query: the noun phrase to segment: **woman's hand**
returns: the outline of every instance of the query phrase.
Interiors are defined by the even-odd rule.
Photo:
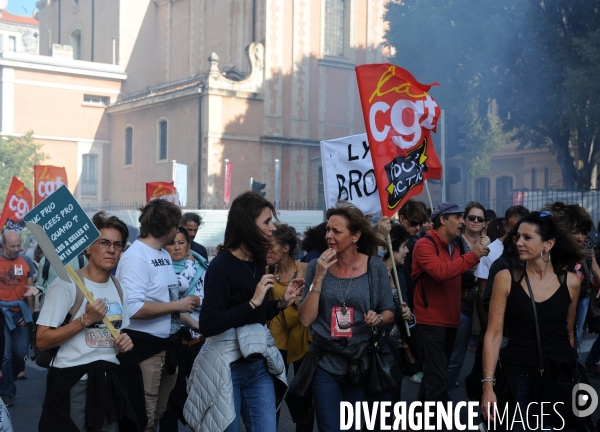
[[[392,226],[391,222],[389,217],[385,216],[383,216],[380,220],[377,226],[377,229],[380,234],[384,238],[390,233]]]
[[[256,287],[254,295],[250,301],[257,307],[261,305],[264,300],[266,294],[269,290],[273,288],[273,285],[276,277],[272,274],[264,274]]]
[[[92,303],[86,303],[85,313],[83,317],[84,323],[86,327],[97,322],[100,322],[107,312],[108,308],[102,299],[97,299]]]
[[[488,421],[488,412],[489,414],[489,422],[494,421],[494,413],[497,402],[497,398],[492,388],[488,390],[484,388],[483,392],[481,408],[484,420]],[[489,409],[487,408],[489,403]]]
[[[329,268],[337,262],[335,250],[330,248],[325,251],[321,255],[318,259],[316,264],[315,277],[314,279],[319,279],[321,282],[326,275]]]
[[[371,327],[376,326],[383,324],[383,320],[380,315],[376,312],[372,310],[370,310],[365,314],[364,315],[364,320],[366,325]]]
[[[404,321],[412,322],[413,320],[412,314],[410,309],[406,303],[405,302],[401,302],[400,304],[401,308],[401,313],[402,319],[406,320]]]
[[[118,337],[115,342],[115,346],[118,348],[119,352],[123,353],[129,351],[133,348],[133,343],[130,338],[128,334],[124,333],[121,333]]]
[[[191,247],[188,253],[187,260],[192,260],[190,261],[195,262],[195,258],[191,249]]]
[[[297,278],[290,281],[282,298],[279,300],[278,307],[282,309],[292,305],[296,300],[299,297],[300,293],[304,286],[304,278]]]

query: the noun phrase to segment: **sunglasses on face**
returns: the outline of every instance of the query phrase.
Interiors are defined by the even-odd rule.
[[[415,227],[421,225],[421,222],[416,221],[408,219],[407,219],[409,223],[412,227]]]
[[[476,221],[480,223],[483,223],[485,220],[485,218],[480,216],[470,215],[466,218],[471,222],[475,222]]]

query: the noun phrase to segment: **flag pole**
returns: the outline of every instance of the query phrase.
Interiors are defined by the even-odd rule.
[[[399,280],[396,267],[394,260],[394,254],[392,246],[390,233],[388,232],[386,236],[386,240],[388,248],[388,251],[390,255],[390,259],[392,260],[392,270],[394,278],[395,285],[400,303],[404,302],[401,292],[400,287]],[[403,319],[403,320],[407,334],[410,338],[411,334],[408,325],[407,321]]]
[[[433,211],[432,199],[431,198],[430,192],[428,187],[428,183],[426,179],[424,182],[426,191],[427,193],[430,205],[430,209]]]

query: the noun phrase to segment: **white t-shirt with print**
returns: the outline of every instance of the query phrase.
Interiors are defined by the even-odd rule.
[[[100,360],[120,364],[116,357],[118,350],[114,345],[115,341],[103,322],[98,322],[81,331],[62,344],[54,360],[53,366],[59,368],[66,368],[90,363]],[[60,327],[75,301],[77,287],[73,282],[66,282],[57,277],[49,287],[46,298],[36,324],[56,328]],[[111,278],[107,283],[96,283],[84,278],[84,283],[95,299],[102,299],[108,307],[107,316],[118,331],[129,325],[129,317],[126,304],[126,295],[123,291],[123,304],[120,298],[116,287]],[[78,311],[74,314],[73,321],[79,320],[80,316],[85,313],[87,301],[84,299]]]
[[[168,252],[164,249],[156,250],[137,240],[125,251],[119,262],[116,275],[123,289],[127,294],[127,303],[130,315],[133,316],[141,309],[145,302],[162,303],[178,300],[179,296],[179,283]],[[178,312],[172,314],[145,320],[132,318],[129,329],[147,333],[162,338],[166,338],[178,331],[180,327],[180,316]]]

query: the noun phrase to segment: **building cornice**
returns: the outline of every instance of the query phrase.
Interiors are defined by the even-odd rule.
[[[261,136],[259,141],[263,144],[276,145],[303,146],[304,147],[320,147],[320,141],[310,140],[295,138],[288,138],[272,136]]]
[[[151,106],[168,102],[178,99],[182,99],[201,94],[202,90],[202,86],[196,86],[159,95],[146,97],[129,101],[121,102],[115,105],[110,106],[105,110],[110,115],[123,113],[146,108]]]
[[[0,54],[0,67],[5,67],[57,73],[72,75],[100,78],[122,81],[127,78],[127,74],[119,66],[76,60],[67,59],[38,55],[34,55],[22,53],[4,52]]]

